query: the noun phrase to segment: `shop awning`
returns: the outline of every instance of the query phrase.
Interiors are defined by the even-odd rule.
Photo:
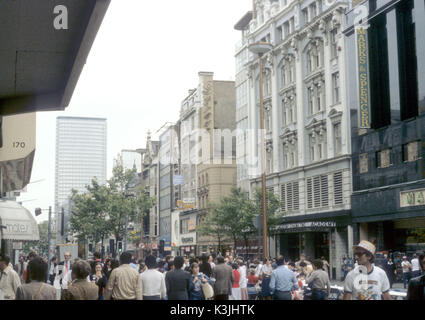
[[[17,203],[13,201],[0,201],[0,225],[5,227],[4,229],[2,226],[0,235],[1,239],[9,240],[28,241],[39,241],[39,234],[37,222],[30,212],[30,211],[25,208]]]

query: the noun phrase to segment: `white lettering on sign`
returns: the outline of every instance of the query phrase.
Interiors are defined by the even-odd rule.
[[[8,234],[9,233],[28,233],[29,229],[28,225],[15,223],[16,224],[6,224]]]
[[[418,206],[425,205],[425,189],[418,189],[416,190],[412,190],[401,192],[400,193],[400,207],[405,207]]]
[[[65,29],[66,31],[68,28],[68,10],[66,6],[62,5],[57,5],[54,9],[54,14],[59,14],[59,15],[55,17],[53,24],[54,24],[54,28],[57,30]]]

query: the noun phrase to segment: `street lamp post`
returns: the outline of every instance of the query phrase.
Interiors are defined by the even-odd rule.
[[[262,59],[263,55],[272,49],[272,45],[268,43],[264,42],[257,42],[249,45],[249,50],[255,54],[257,54],[259,59],[259,89],[260,111],[261,151],[261,162],[262,184],[262,208],[263,230],[262,240],[263,248],[263,258],[265,259],[267,256],[267,224],[266,201],[266,186],[265,163],[265,145],[264,122],[264,113],[263,90],[263,64]]]

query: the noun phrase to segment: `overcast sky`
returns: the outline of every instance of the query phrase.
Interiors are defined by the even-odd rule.
[[[181,101],[185,98],[189,90],[198,86],[198,71],[214,71],[214,80],[235,80],[235,43],[241,39],[240,31],[234,30],[234,26],[247,11],[251,10],[252,0],[170,0],[154,1],[132,0],[112,0],[73,95],[70,105],[62,112],[42,112],[37,114],[37,138],[36,151],[31,180],[36,182],[28,185],[27,190],[18,200],[33,213],[36,207],[44,208],[54,207],[55,143],[56,116],[107,117],[107,147],[108,179],[111,175],[113,159],[123,149],[144,148],[148,129],[157,138],[156,132],[166,121],[174,122],[178,120]],[[47,219],[47,211],[36,218],[39,222]]]

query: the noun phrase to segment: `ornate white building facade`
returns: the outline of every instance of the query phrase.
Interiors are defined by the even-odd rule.
[[[342,32],[345,22],[345,12],[351,9],[350,1],[308,0],[304,1],[291,1],[253,0],[253,11],[248,12],[234,27],[242,32],[242,39],[236,49],[236,90],[237,104],[236,119],[239,132],[237,140],[238,185],[250,192],[256,187],[261,187],[261,166],[259,94],[259,60],[248,50],[249,44],[260,41],[270,43],[274,48],[263,56],[264,72],[263,76],[264,108],[264,122],[266,141],[266,179],[267,188],[274,191],[281,201],[282,222],[270,240],[270,255],[283,254],[287,259],[296,260],[302,252],[312,259],[324,256],[331,263],[335,276],[339,276],[340,262],[343,256],[350,255],[352,244],[352,232],[350,224],[351,169],[350,118],[345,89],[345,46]]]

